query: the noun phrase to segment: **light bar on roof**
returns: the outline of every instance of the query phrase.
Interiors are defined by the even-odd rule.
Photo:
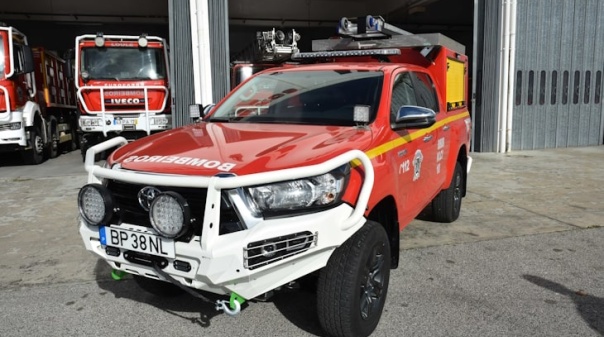
[[[401,53],[399,49],[367,49],[365,50],[355,50],[335,51],[331,51],[309,52],[296,53],[292,55],[292,59],[302,59],[325,58],[345,57],[364,56],[381,56],[396,55],[400,55]]]

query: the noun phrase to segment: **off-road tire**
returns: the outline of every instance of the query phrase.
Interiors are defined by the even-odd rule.
[[[138,275],[133,275],[133,278],[139,287],[144,290],[156,296],[163,297],[172,297],[177,296],[185,292],[183,290],[174,284],[167,282],[153,279]]]
[[[461,208],[464,184],[463,181],[464,177],[462,167],[457,161],[450,186],[445,190],[441,191],[432,201],[432,220],[436,222],[446,223],[450,223],[458,219]]]
[[[378,223],[369,220],[364,226],[341,246],[334,251],[325,268],[321,270],[317,286],[317,307],[319,321],[324,330],[330,335],[341,337],[362,337],[370,335],[376,327],[380,319],[386,299],[389,281],[390,269],[390,250],[388,237],[383,227]]]
[[[40,131],[39,126],[35,126],[29,130],[30,138],[27,145],[32,147],[27,150],[22,152],[22,159],[26,165],[38,165],[44,161],[44,151],[43,140]]]

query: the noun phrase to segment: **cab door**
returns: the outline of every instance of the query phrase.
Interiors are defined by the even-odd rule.
[[[425,164],[431,151],[427,148],[433,144],[432,139],[424,140],[424,136],[418,136],[424,131],[419,128],[399,128],[395,122],[398,111],[403,106],[418,106],[412,73],[408,71],[400,71],[393,76],[390,109],[390,124],[395,138],[394,141],[401,144],[391,154],[392,161],[398,166],[393,168],[397,183],[397,201],[401,223],[407,223],[420,213],[425,204],[425,194],[430,183],[429,172]]]
[[[426,178],[424,196],[429,201],[439,192],[441,187],[445,180],[445,173],[446,169],[444,160],[446,142],[442,124],[446,114],[442,113],[440,107],[436,89],[432,80],[428,73],[418,72],[411,72],[411,76],[416,97],[417,106],[428,108],[432,110],[436,113],[436,123],[432,126],[424,130],[419,139],[421,142],[420,146],[423,154],[422,180]]]

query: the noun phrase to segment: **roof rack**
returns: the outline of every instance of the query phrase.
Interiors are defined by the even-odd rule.
[[[364,17],[352,18],[344,17],[340,19],[338,27],[338,34],[343,38],[314,40],[312,42],[312,52],[319,52],[374,49],[411,48],[422,48],[421,54],[425,56],[436,46],[444,46],[453,51],[460,54],[465,54],[465,46],[439,33],[421,34],[414,34],[389,24],[380,16],[374,16],[368,15]]]
[[[312,51],[336,51],[353,50],[372,49],[395,48],[413,48],[417,47],[428,48],[435,46],[444,46],[453,51],[460,54],[465,54],[465,46],[439,33],[432,33],[428,34],[423,34],[401,35],[394,36],[385,39],[381,38],[369,40],[364,39],[358,40],[354,38],[330,39],[312,40]]]

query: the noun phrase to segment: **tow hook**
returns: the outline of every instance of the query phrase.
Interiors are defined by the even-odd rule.
[[[230,316],[236,316],[241,310],[241,305],[246,301],[244,298],[233,292],[231,296],[229,301],[223,300],[217,300],[215,306],[217,311],[223,310],[226,314]]]
[[[111,276],[114,280],[118,281],[123,279],[123,278],[127,273],[124,271],[118,270],[116,269],[112,269]]]
[[[236,301],[234,303],[235,308],[233,309],[230,308],[229,301],[223,300],[217,300],[216,303],[216,310],[218,311],[223,310],[227,315],[231,316],[235,316],[240,313],[241,307],[240,302]]]

